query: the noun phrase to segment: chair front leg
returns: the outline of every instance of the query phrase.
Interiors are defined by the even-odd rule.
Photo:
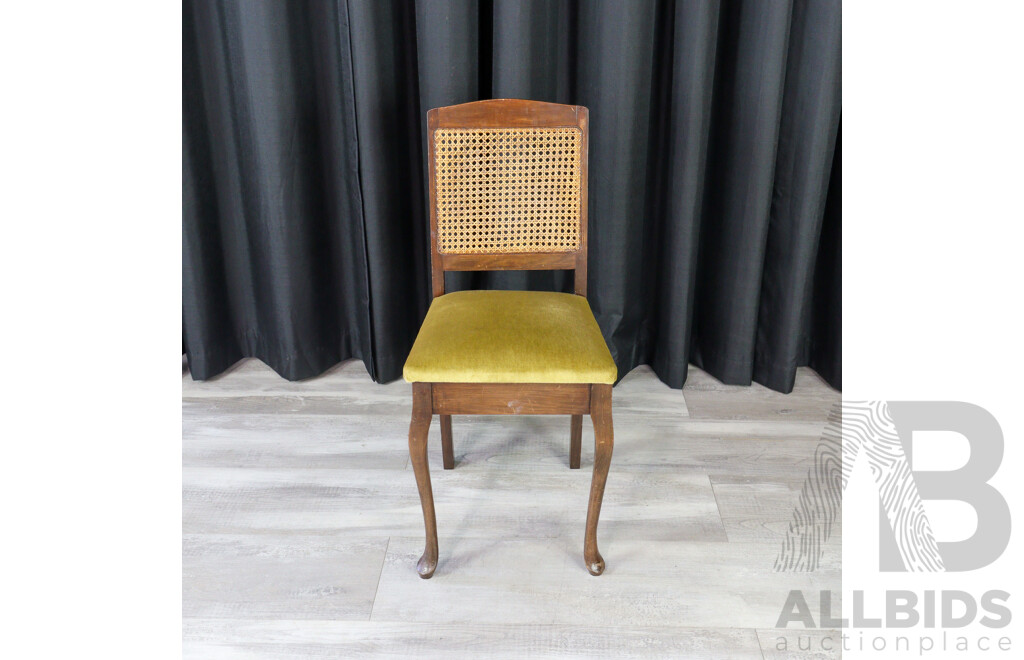
[[[587,569],[593,575],[597,576],[602,574],[605,568],[605,563],[597,547],[597,527],[609,468],[613,449],[613,427],[611,405],[611,396],[612,386],[605,384],[594,384],[591,391],[590,410],[595,433],[595,456],[585,535],[584,556]]]
[[[413,383],[413,400],[412,417],[409,434],[409,450],[421,501],[424,518],[426,535],[425,549],[417,565],[417,571],[421,578],[427,579],[433,575],[438,559],[438,547],[435,512],[427,454],[427,442],[432,413],[431,385],[427,383]]]

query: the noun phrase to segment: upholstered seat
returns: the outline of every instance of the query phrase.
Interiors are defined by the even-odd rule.
[[[404,367],[404,380],[412,382],[515,383],[580,383],[613,384],[617,377],[617,369],[586,299],[574,294],[528,291],[459,291],[434,298]]]

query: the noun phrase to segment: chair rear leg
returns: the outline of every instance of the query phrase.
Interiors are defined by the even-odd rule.
[[[454,468],[454,460],[451,415],[443,415],[440,416],[440,422],[442,446],[443,466],[444,470],[450,470]]]
[[[569,465],[571,469],[579,469],[581,462],[582,429],[583,415],[571,415],[571,422],[570,453]]]
[[[595,456],[585,535],[584,556],[587,569],[593,576],[601,575],[605,568],[605,563],[597,547],[597,529],[606,481],[613,449],[613,426],[611,410],[611,385],[594,385],[591,390],[590,411],[595,433]]]
[[[432,414],[431,387],[429,383],[413,383],[413,407],[409,435],[409,451],[419,492],[424,517],[426,537],[425,550],[417,565],[417,571],[421,578],[429,578],[433,575],[438,559],[438,547],[436,521],[427,453],[427,441]]]

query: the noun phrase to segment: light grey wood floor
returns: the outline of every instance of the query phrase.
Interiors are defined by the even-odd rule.
[[[187,658],[314,657],[543,657],[547,656],[744,658],[839,657],[834,654],[784,654],[776,649],[780,635],[795,649],[798,631],[773,629],[789,590],[803,589],[815,613],[819,590],[841,591],[839,530],[829,540],[819,571],[777,574],[772,568],[830,409],[840,396],[810,370],[800,369],[794,393],[785,396],[760,387],[726,387],[693,366],[683,392],[665,387],[646,366],[635,369],[613,391],[615,447],[599,530],[599,544],[608,567],[603,577],[591,577],[583,566],[582,544],[593,451],[593,427],[585,420],[582,470],[568,470],[569,418],[565,417],[455,417],[455,471],[442,471],[437,419],[431,428],[430,455],[440,542],[440,560],[435,577],[424,582],[414,570],[423,545],[423,521],[406,445],[412,393],[407,383],[373,384],[360,361],[347,361],[319,378],[297,383],[286,382],[258,360],[245,360],[217,379],[200,383],[183,374],[183,643]],[[835,631],[815,631],[815,641]]]

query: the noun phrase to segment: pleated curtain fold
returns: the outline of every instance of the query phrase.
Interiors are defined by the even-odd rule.
[[[428,222],[425,183],[425,114],[430,108],[489,98],[519,98],[584,105],[590,109],[589,300],[621,375],[646,362],[671,387],[682,387],[690,361],[728,384],[760,383],[778,391],[791,391],[797,366],[810,365],[836,388],[841,387],[841,178],[840,174],[841,2],[809,1],[432,0],[419,2],[186,0],[183,8],[183,334],[193,378],[209,379],[243,357],[258,357],[288,379],[312,378],[345,358],[360,358],[376,381],[397,379],[429,303]],[[559,272],[449,273],[451,288],[571,290],[571,274]]]

